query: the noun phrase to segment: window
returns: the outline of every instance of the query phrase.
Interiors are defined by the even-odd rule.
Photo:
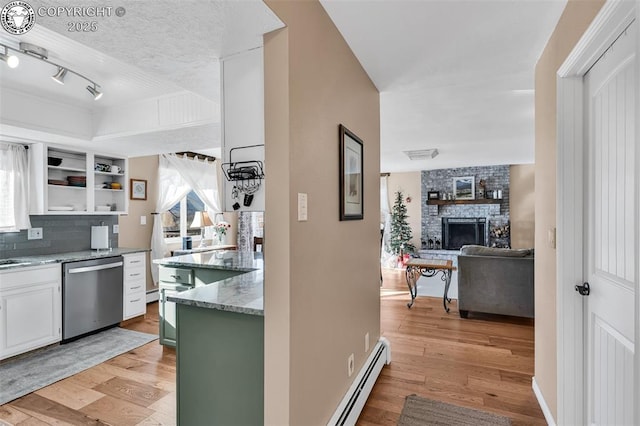
[[[172,241],[177,241],[181,238],[187,236],[193,236],[195,240],[200,238],[201,228],[191,228],[190,226],[193,221],[196,211],[205,211],[205,203],[198,197],[194,191],[190,191],[181,201],[177,203],[167,211],[162,214],[163,233],[165,240]]]

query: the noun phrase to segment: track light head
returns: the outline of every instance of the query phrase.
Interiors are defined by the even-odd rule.
[[[85,88],[93,95],[94,99],[95,100],[99,100],[103,95],[103,93],[98,90],[95,84],[94,85],[93,87],[89,85]]]
[[[4,50],[6,51],[4,53],[0,53],[0,59],[6,62],[10,69],[11,68],[16,68],[19,64],[19,59],[17,56],[9,54],[8,51],[7,47],[5,46]]]
[[[64,85],[64,79],[66,75],[67,71],[67,69],[63,67],[58,67],[58,70],[56,74],[51,77],[54,82]]]

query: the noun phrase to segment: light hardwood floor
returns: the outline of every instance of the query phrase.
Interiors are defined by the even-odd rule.
[[[533,320],[499,316],[470,314],[469,319],[460,319],[456,301],[452,302],[450,314],[445,313],[440,298],[418,297],[411,310],[405,306],[409,298],[403,271],[385,269],[383,288],[381,292],[381,332],[391,343],[392,363],[383,369],[360,417],[358,425],[396,425],[407,395],[416,394],[423,397],[495,413],[510,417],[514,425],[535,424],[547,425],[531,388],[534,365],[534,333]]]
[[[412,394],[505,415],[511,418],[514,424],[546,424],[531,389],[534,360],[534,333],[532,320],[487,316],[459,319],[455,301],[449,314],[443,311],[441,299],[419,297],[411,310],[407,308],[408,292],[401,271],[385,270],[381,296],[381,333],[390,340],[392,349],[392,364],[384,368],[359,420],[359,425],[396,425],[406,396]],[[175,350],[163,348],[155,341],[0,407],[0,424],[26,425],[175,425]],[[148,305],[148,313],[143,321],[131,322],[125,327],[145,332],[158,333],[158,303]]]

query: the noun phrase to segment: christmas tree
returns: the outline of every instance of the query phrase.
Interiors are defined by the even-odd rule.
[[[395,200],[391,215],[391,226],[389,244],[390,252],[396,255],[402,256],[407,253],[411,253],[415,252],[415,248],[410,242],[412,236],[412,232],[407,220],[407,210],[403,200],[403,195],[401,191],[397,191],[396,194]]]

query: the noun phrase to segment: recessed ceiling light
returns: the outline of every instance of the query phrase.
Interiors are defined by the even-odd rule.
[[[425,149],[423,150],[418,150],[402,151],[412,160],[417,160],[432,159],[438,155],[438,149]]]

